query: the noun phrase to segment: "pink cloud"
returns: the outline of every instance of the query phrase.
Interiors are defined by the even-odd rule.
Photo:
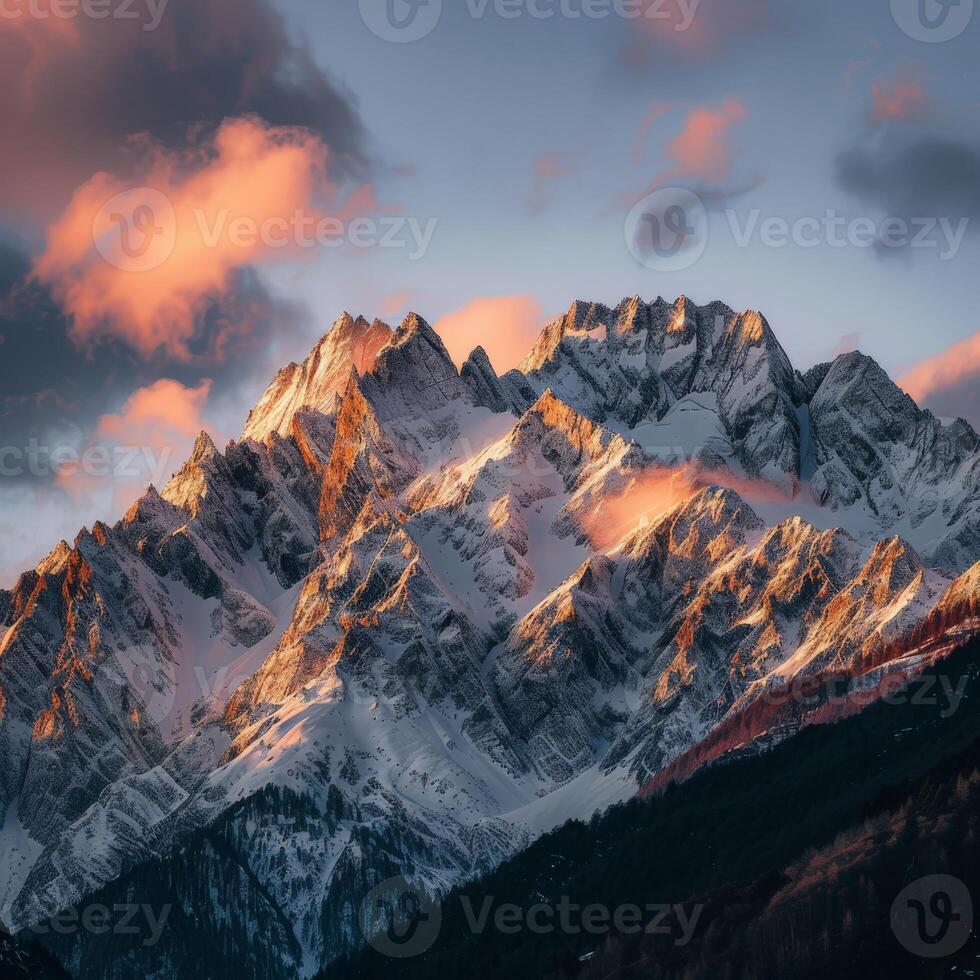
[[[542,308],[532,296],[478,297],[463,307],[441,318],[434,326],[456,365],[460,367],[476,346],[483,346],[498,374],[502,374],[516,366],[530,350],[540,333],[542,322]]]
[[[945,416],[962,416],[976,425],[980,424],[980,344],[980,330],[957,342],[938,354],[923,361],[900,377],[897,382],[917,403]]]
[[[663,0],[641,0],[641,15],[629,21],[634,30],[636,39],[640,45],[652,43],[658,49],[679,54],[686,58],[712,56],[739,35],[765,30],[770,22],[769,0],[702,0],[698,3],[663,2]],[[639,63],[645,60],[643,52],[635,46],[626,53],[627,63]]]
[[[837,344],[831,352],[831,357],[835,358],[839,356],[856,350],[860,344],[861,340],[861,333],[858,331],[843,334],[838,340]]]
[[[895,120],[908,123],[918,122],[928,118],[930,110],[930,101],[917,70],[909,65],[899,69],[892,79],[878,79],[872,83],[872,108],[869,115],[870,126],[876,126],[888,120]]]
[[[694,460],[674,466],[652,464],[636,476],[623,490],[604,499],[601,506],[586,516],[583,523],[593,547],[604,552],[620,545],[623,539],[645,525],[651,525],[671,509],[708,486],[720,486],[737,492],[749,505],[769,503],[785,504],[792,501],[795,489],[785,490],[763,480],[737,476],[726,469],[709,469]]]
[[[527,200],[527,211],[533,215],[539,214],[548,208],[551,202],[548,192],[550,185],[559,179],[574,173],[577,167],[577,163],[565,156],[549,151],[545,151],[538,156],[533,165],[533,184]]]
[[[131,439],[135,435],[155,448],[162,448],[175,438],[194,439],[206,427],[202,420],[202,410],[206,406],[212,382],[206,379],[194,388],[189,388],[174,380],[162,378],[148,386],[137,390],[127,400],[119,413],[100,417],[95,436],[118,440]]]
[[[369,187],[360,188],[343,207],[337,208],[337,187],[327,178],[328,148],[307,129],[270,126],[253,117],[226,120],[212,138],[181,152],[143,144],[143,169],[138,179],[126,183],[104,172],[96,175],[77,190],[66,210],[48,229],[46,248],[35,264],[35,276],[52,287],[55,297],[72,318],[72,337],[80,343],[108,335],[121,337],[146,356],[162,349],[173,357],[186,359],[202,313],[227,292],[234,271],[255,263],[296,256],[296,237],[288,223],[298,211],[318,221],[330,211],[340,210],[339,220],[378,206]],[[255,228],[272,230],[255,236]]]
[[[543,152],[536,160],[534,166],[534,172],[537,177],[544,179],[553,179],[571,173],[573,169],[567,162],[552,152]]]
[[[208,378],[192,389],[172,379],[162,379],[135,391],[126,401],[119,412],[101,416],[79,459],[60,466],[55,483],[80,503],[100,493],[111,493],[111,511],[118,516],[139,496],[150,482],[162,485],[190,454],[198,434],[211,428],[203,417],[212,383]]]
[[[389,294],[383,298],[380,304],[378,316],[382,317],[392,317],[406,310],[414,295],[414,291],[410,289],[407,289]]]
[[[845,92],[851,89],[855,75],[862,70],[871,64],[871,59],[851,59],[848,63],[847,67],[842,74],[841,91]]]
[[[100,4],[102,12],[79,10],[78,2],[52,3],[34,0],[4,0],[0,13],[0,88],[4,98],[0,124],[0,157],[4,165],[4,180],[0,182],[0,204],[6,217],[34,229],[55,219],[81,184],[101,172],[130,175],[131,138],[145,132],[168,147],[180,146],[187,126],[215,127],[225,118],[259,114],[273,124],[301,125],[319,134],[333,150],[341,173],[359,173],[365,161],[362,124],[349,94],[332,84],[303,45],[292,42],[282,14],[270,0],[181,0],[171,3]]]
[[[641,123],[634,146],[634,162],[638,165],[642,164],[644,155],[645,144],[648,136],[649,130],[653,123],[671,110],[675,104],[671,102],[656,102],[651,107]]]
[[[731,137],[731,129],[747,117],[748,111],[740,101],[729,98],[718,108],[698,107],[690,110],[680,133],[665,145],[664,154],[676,163],[672,169],[657,176],[648,188],[652,191],[671,179],[689,179],[712,183],[724,181],[730,177],[735,153]]]

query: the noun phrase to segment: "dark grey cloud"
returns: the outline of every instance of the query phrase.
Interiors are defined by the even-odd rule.
[[[836,179],[842,188],[894,215],[905,217],[922,216],[972,219],[980,216],[980,146],[951,139],[929,136],[906,142],[893,138],[872,146],[854,146],[841,153],[837,160]]]
[[[938,416],[950,418],[962,418],[968,421],[976,431],[980,431],[980,379],[974,374],[950,386],[933,391],[924,400],[924,406]]]
[[[899,219],[907,224],[909,233],[903,245],[879,239],[875,251],[881,257],[910,255],[918,245],[953,257],[958,249],[957,240],[980,231],[980,145],[933,135],[912,137],[904,130],[896,129],[882,138],[863,135],[860,142],[841,152],[836,161],[835,178],[839,186],[876,211],[879,218]]]
[[[50,21],[14,23],[0,31],[0,86],[5,106],[0,123],[0,156],[4,161],[4,179],[0,183],[0,203],[27,228],[37,216],[45,220],[65,206],[72,191],[101,169],[125,176],[128,140],[140,133],[167,147],[185,146],[189,127],[215,128],[226,117],[254,113],[273,125],[304,126],[321,136],[331,149],[337,175],[359,173],[366,167],[365,132],[352,94],[313,60],[307,49],[289,37],[281,15],[265,0],[170,0],[157,7],[159,24],[147,31],[150,5],[134,4],[145,16],[133,20],[80,18],[55,25]]]
[[[135,390],[166,376],[192,388],[206,378],[212,379],[209,413],[220,413],[230,435],[238,432],[251,397],[265,386],[283,355],[282,348],[298,346],[305,321],[305,312],[272,296],[249,268],[236,272],[226,293],[203,313],[189,361],[170,361],[161,356],[147,360],[113,337],[82,350],[69,339],[69,322],[46,288],[30,277],[30,257],[16,245],[0,240],[0,450],[12,448],[23,461],[30,452],[40,460],[38,465],[7,466],[0,484],[8,490],[12,485],[51,486],[55,476],[47,460],[51,450],[81,450],[103,414],[115,412]]]

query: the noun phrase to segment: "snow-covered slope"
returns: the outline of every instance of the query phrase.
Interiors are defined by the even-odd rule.
[[[301,410],[310,409],[328,413],[332,410],[334,398],[344,389],[353,366],[360,374],[371,368],[379,351],[391,338],[391,329],[379,320],[369,323],[362,317],[354,318],[345,312],[316,346],[302,364],[291,363],[280,371],[248,417],[242,438],[263,441],[273,433],[288,436],[293,418]]]
[[[436,332],[414,313],[397,328],[344,314],[304,361],[281,371],[249,417],[242,438],[221,451],[205,436],[161,493],[151,487],[116,527],[98,525],[59,547],[0,598],[0,917],[21,927],[53,913],[157,856],[187,894],[218,894],[204,876],[247,890],[254,913],[276,919],[275,936],[253,928],[221,932],[230,956],[287,975],[306,975],[358,939],[351,909],[373,883],[401,872],[434,893],[489,867],[550,826],[623,798],[774,686],[825,671],[880,672],[930,636],[975,631],[980,536],[980,443],[967,423],[943,424],[903,395],[871,359],[851,354],[801,375],[792,366],[762,314],[634,298],[615,307],[578,303],[546,329],[519,369],[499,378],[479,348],[457,372]],[[224,911],[211,907],[201,921],[228,923]]]
[[[548,388],[564,403],[636,443],[648,457],[671,465],[695,459],[702,469],[722,471],[719,481],[743,490],[770,522],[801,513],[818,527],[842,526],[865,543],[898,533],[934,564],[953,574],[966,570],[980,554],[980,438],[963,419],[946,424],[914,404],[872,359],[856,351],[801,374],[793,368],[765,318],[758,312],[738,313],[718,302],[699,307],[684,296],[671,304],[660,298],[649,304],[634,296],[613,307],[575,302],[564,316],[548,325],[519,370],[497,380],[481,358],[475,391],[490,404],[525,403]],[[762,479],[767,489],[745,483]],[[769,491],[783,490],[782,501]]]

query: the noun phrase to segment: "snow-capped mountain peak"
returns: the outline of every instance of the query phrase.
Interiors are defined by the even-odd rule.
[[[832,670],[870,679],[942,650],[945,637],[978,630],[976,598],[980,536],[980,440],[965,422],[946,424],[923,412],[866,355],[849,354],[800,374],[761,313],[634,296],[615,306],[578,301],[545,328],[518,370],[498,376],[481,347],[457,371],[436,331],[415,313],[394,328],[343,314],[303,360],[280,370],[249,416],[241,439],[221,450],[205,435],[160,493],[151,486],[114,527],[99,524],[56,549],[0,597],[0,852],[7,855],[0,918],[26,925],[71,904],[146,858],[201,846],[196,830],[221,827],[223,850],[195,864],[208,879],[236,882],[290,938],[265,951],[303,976],[356,941],[347,908],[366,885],[410,864],[420,884],[435,893],[492,866],[544,829],[630,794],[776,685]]]

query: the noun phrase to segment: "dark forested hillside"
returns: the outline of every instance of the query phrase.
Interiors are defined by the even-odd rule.
[[[868,976],[872,975],[935,976],[979,953],[970,943],[951,957],[931,959],[912,955],[900,944],[890,923],[891,906],[903,888],[926,875],[951,873],[979,894],[980,740],[979,644],[974,640],[914,682],[906,695],[837,723],[805,730],[765,754],[713,766],[662,795],[618,806],[587,824],[572,822],[543,838],[482,881],[453,893],[443,902],[440,936],[428,953],[398,960],[368,950],[323,972],[321,980],[390,978],[575,977],[586,978]],[[685,903],[662,920],[672,931],[665,936],[571,933],[558,927],[544,934],[525,927],[505,933],[494,927],[493,915],[480,933],[471,928],[473,911],[512,903],[525,911],[539,903],[557,907],[563,898],[578,907]],[[698,907],[697,924],[689,944],[677,943]]]
[[[68,976],[53,956],[36,943],[23,943],[8,935],[0,922],[0,980],[68,980]]]
[[[319,980],[534,978],[737,977],[869,976],[884,962],[896,976],[941,976],[947,967],[974,955],[969,944],[952,959],[921,959],[903,949],[889,923],[890,906],[904,886],[928,874],[953,874],[980,894],[976,821],[980,810],[980,641],[971,641],[895,697],[839,722],[805,729],[766,752],[723,759],[661,793],[617,806],[587,823],[573,821],[550,833],[487,877],[449,895],[441,904],[441,925],[430,949],[418,956],[394,959],[369,948],[324,970]],[[295,977],[302,961],[280,907],[258,882],[243,856],[241,834],[254,833],[258,813],[301,836],[346,832],[347,814],[286,791],[272,789],[244,802],[168,856],[138,867],[85,902],[169,908],[166,925],[153,945],[140,936],[46,933],[40,938],[76,976],[172,975],[202,980]],[[641,909],[637,929],[528,929],[526,913],[536,906],[558,907]],[[327,931],[357,930],[358,907],[376,880],[355,875],[321,906],[309,910]],[[519,909],[517,928],[498,929],[496,912],[510,903]],[[390,842],[373,842],[391,850],[390,874],[413,871]],[[669,928],[665,935],[634,932],[648,926]],[[230,904],[235,916],[218,914]],[[483,909],[487,919],[474,930]]]

